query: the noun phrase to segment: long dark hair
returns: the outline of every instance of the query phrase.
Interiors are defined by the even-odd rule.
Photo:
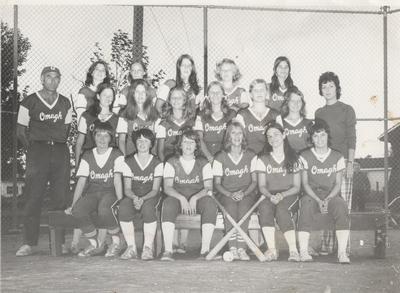
[[[285,168],[286,168],[288,173],[293,173],[295,169],[299,168],[299,157],[295,150],[291,147],[287,138],[286,136],[283,141],[284,145],[284,150],[285,160],[284,158]],[[283,135],[285,132],[283,128],[280,124],[275,121],[272,121],[267,124],[265,132],[266,142],[264,149],[264,154],[270,154],[273,150],[272,146],[270,145],[268,141],[267,134],[268,130],[272,128],[276,129],[282,133]]]
[[[110,82],[110,75],[108,67],[108,65],[105,61],[101,60],[97,60],[99,61],[94,62],[89,68],[86,75],[85,85],[88,86],[92,85],[93,83],[93,78],[92,74],[98,64],[102,64],[105,68],[106,73],[106,77],[104,79],[102,83],[106,83],[109,84]]]
[[[102,83],[97,86],[97,95],[101,96],[100,95],[103,91],[107,89],[111,89],[113,94],[113,101],[110,105],[109,108],[110,112],[112,110],[115,99],[115,91],[112,85],[111,84],[103,83]],[[94,98],[93,104],[90,106],[89,107],[87,111],[92,116],[97,117],[100,112],[101,112],[100,99],[98,98]]]
[[[184,59],[188,59],[191,62],[192,66],[192,70],[190,74],[188,82],[189,82],[190,88],[196,96],[197,95],[198,95],[201,89],[198,82],[197,74],[195,64],[193,59],[190,55],[186,54],[182,54],[178,59],[176,63],[176,85],[179,87],[183,87],[184,83],[181,76],[181,72],[180,67]]]
[[[203,108],[201,112],[200,111],[200,116],[205,117],[203,118],[207,121],[211,120],[212,110],[212,103],[210,99],[209,92],[212,86],[219,86],[222,91],[223,96],[221,102],[221,110],[223,114],[224,118],[228,118],[229,121],[236,114],[234,110],[230,109],[225,98],[225,93],[224,89],[222,85],[219,81],[213,81],[208,85],[206,93],[207,93],[208,98],[204,100],[203,104]]]
[[[135,120],[139,112],[138,106],[135,97],[135,93],[137,86],[141,85],[145,88],[146,94],[146,99],[143,106],[143,110],[146,115],[146,121],[155,121],[157,118],[157,114],[152,104],[152,100],[153,98],[149,89],[149,85],[145,80],[141,79],[135,79],[130,87],[129,85],[128,93],[126,98],[127,100],[127,104],[120,112],[120,116],[129,120]]]
[[[284,56],[280,56],[275,60],[273,68],[273,74],[271,78],[271,80],[270,91],[271,95],[279,90],[280,84],[277,76],[276,75],[276,70],[279,65],[281,62],[285,62],[288,64],[289,70],[288,76],[284,82],[287,89],[293,86],[293,81],[291,77],[291,66],[290,62],[288,58]]]
[[[295,86],[293,86],[286,91],[284,95],[285,99],[283,103],[281,108],[281,112],[282,118],[284,118],[288,116],[289,112],[289,107],[288,105],[290,101],[292,93],[297,95],[300,96],[302,102],[302,106],[300,110],[300,115],[303,119],[306,115],[306,109],[305,111],[306,104],[303,93]]]

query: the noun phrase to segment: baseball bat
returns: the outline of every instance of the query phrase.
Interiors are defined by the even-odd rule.
[[[225,245],[229,240],[232,235],[236,230],[235,226],[216,244],[206,257],[206,260],[212,260],[217,254]],[[265,198],[264,196],[261,196],[258,200],[248,211],[237,224],[240,228],[240,226],[252,213],[256,208]],[[221,204],[214,198],[216,197],[212,196],[217,203],[217,204]],[[223,210],[227,211],[224,209],[223,209]]]

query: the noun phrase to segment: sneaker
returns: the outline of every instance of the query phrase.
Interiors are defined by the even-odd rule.
[[[268,249],[264,254],[265,258],[266,256],[266,261],[270,262],[272,261],[276,261],[278,259],[278,255],[279,255],[277,250],[275,249]]]
[[[88,246],[82,251],[77,255],[80,257],[88,257],[96,255],[98,252],[99,248],[96,247],[90,244],[89,246]]]
[[[149,246],[144,246],[141,257],[142,260],[152,260],[154,259],[153,254],[153,252],[152,248],[148,247]]]
[[[350,260],[347,254],[345,253],[339,253],[338,256],[338,262],[341,264],[350,264]]]
[[[235,247],[231,247],[230,249],[231,255],[232,253],[233,260],[239,260],[240,258],[238,253],[238,249]]]
[[[309,251],[303,251],[301,252],[300,253],[300,261],[303,262],[312,262],[313,260],[312,256],[307,252]]]
[[[296,251],[291,251],[290,250],[289,255],[288,261],[291,262],[298,262],[300,261],[300,257],[298,252]]]
[[[309,255],[314,256],[319,256],[319,254],[311,245],[310,247],[309,245],[308,250]]]
[[[163,261],[174,261],[173,254],[173,253],[169,251],[165,251],[162,255],[160,260]]]
[[[129,246],[128,246],[124,252],[120,257],[120,258],[124,260],[133,259],[137,259],[137,253],[135,248],[131,245]]]
[[[249,261],[250,259],[249,255],[247,254],[245,249],[243,248],[239,248],[237,251],[239,258],[242,261]]]
[[[121,249],[120,245],[118,244],[112,243],[108,248],[106,253],[105,256],[106,257],[114,257],[119,256]]]
[[[206,256],[208,255],[209,251],[205,251],[207,252],[201,253],[200,254],[198,258],[198,260],[206,260]]]
[[[25,244],[20,247],[16,253],[16,256],[28,256],[33,254],[32,247],[29,245]]]

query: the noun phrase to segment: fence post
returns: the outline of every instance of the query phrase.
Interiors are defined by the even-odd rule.
[[[14,36],[13,43],[13,94],[12,105],[13,139],[13,166],[12,170],[13,186],[12,214],[12,226],[11,230],[16,231],[18,228],[18,202],[17,169],[17,147],[18,141],[16,133],[17,119],[18,95],[18,38],[18,6],[14,4],[14,28],[13,32]]]
[[[133,62],[137,61],[141,61],[143,56],[142,47],[143,49],[143,6],[134,6],[133,13],[134,13],[133,18],[134,16],[133,23]]]
[[[204,93],[206,96],[206,90],[208,82],[208,10],[207,6],[204,6],[203,9],[203,30],[204,50],[204,54],[203,52],[204,58]]]

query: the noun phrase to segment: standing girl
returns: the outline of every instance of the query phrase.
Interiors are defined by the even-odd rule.
[[[248,146],[257,154],[262,151],[266,142],[265,135],[264,136],[266,126],[270,121],[275,120],[279,113],[276,111],[266,106],[266,102],[268,99],[268,92],[269,94],[267,83],[262,79],[255,79],[250,85],[249,91],[253,103],[252,106],[239,112],[236,119],[244,126],[246,134]]]
[[[124,253],[121,255],[121,259],[126,259],[137,258],[137,253],[135,240],[134,219],[136,214],[141,214],[144,222],[143,226],[144,240],[143,249],[141,257],[142,260],[153,260],[153,244],[157,226],[157,208],[160,198],[160,189],[163,173],[163,163],[157,158],[153,156],[150,152],[155,142],[155,136],[151,130],[144,128],[137,131],[133,132],[132,137],[133,142],[136,146],[137,152],[133,155],[128,156],[125,161],[128,168],[124,173],[124,193],[126,197],[120,202],[119,209],[119,217],[120,225],[128,246]]]
[[[158,114],[152,104],[152,100],[153,98],[151,94],[150,88],[145,80],[141,79],[136,79],[130,87],[127,96],[127,104],[124,109],[120,112],[121,122],[118,126],[117,131],[119,135],[119,144],[121,151],[127,156],[135,152],[135,146],[131,136],[132,132],[145,128],[151,130],[154,134],[158,118]]]
[[[197,116],[194,129],[198,131],[200,139],[201,151],[210,163],[212,162],[216,153],[222,149],[222,145],[223,139],[227,125],[236,113],[228,108],[226,100],[224,98],[224,90],[221,84],[217,81],[212,81],[207,88],[207,98],[205,99],[201,113]]]
[[[237,222],[241,219],[256,201],[257,191],[256,192],[257,182],[256,165],[257,157],[253,151],[247,149],[246,135],[242,125],[238,121],[234,121],[227,127],[223,145],[223,151],[217,154],[213,164],[214,184],[219,194],[219,198],[230,216]],[[240,234],[234,233],[229,240],[229,247],[234,259],[238,259],[246,261],[250,259],[246,252],[246,244]],[[249,220],[246,220],[242,225],[243,230],[247,233]],[[232,227],[229,221],[225,220],[225,228],[228,232]]]
[[[122,199],[122,182],[121,175],[124,162],[123,154],[117,149],[109,147],[114,135],[113,127],[107,122],[96,122],[93,133],[96,147],[84,153],[83,155],[76,175],[78,179],[75,190],[72,205],[66,212],[71,213],[79,221],[79,227],[88,239],[90,244],[82,251],[78,255],[83,257],[96,255],[102,249],[97,239],[97,232],[91,216],[93,213],[97,213],[99,223],[108,226],[107,231],[112,237],[112,243],[104,256],[109,257],[118,256],[120,249],[119,227],[112,214],[111,207],[117,200]]]
[[[234,61],[225,57],[224,59],[217,64],[215,72],[215,76],[217,80],[221,82],[225,93],[225,98],[229,107],[230,108],[237,112],[241,109],[247,108],[250,105],[251,101],[249,97],[244,88],[238,87],[238,83],[242,75],[241,74],[238,67]]]
[[[186,93],[187,98],[188,96],[188,104],[192,113],[196,115],[196,111],[199,107],[204,98],[201,93],[201,89],[197,78],[197,74],[194,61],[192,57],[187,54],[182,54],[178,59],[176,63],[176,80],[167,80],[164,84],[160,86],[157,97],[156,108],[160,114],[163,112],[162,107],[165,103],[169,95],[170,90],[174,87],[182,88]]]
[[[202,235],[201,256],[207,255],[210,249],[210,245],[216,221],[217,212],[217,208],[215,203],[211,196],[213,187],[213,179],[211,165],[204,158],[196,156],[199,150],[199,138],[196,132],[190,129],[185,129],[179,139],[176,150],[179,155],[171,158],[166,162],[164,170],[164,191],[167,196],[163,202],[162,211],[162,225],[165,251],[162,256],[161,260],[166,261],[173,261],[173,238],[175,226],[175,220],[179,213],[193,215],[200,212],[202,225],[201,229]]]
[[[284,56],[280,56],[275,60],[273,68],[273,74],[271,78],[271,82],[269,85],[270,95],[270,99],[268,104],[270,108],[277,110],[279,113],[283,103],[285,99],[284,95],[288,88],[293,87],[293,81],[290,74],[291,72],[291,66],[290,62],[288,58]]]
[[[268,261],[278,260],[278,252],[275,245],[275,219],[289,246],[289,261],[300,261],[296,245],[296,237],[294,225],[290,213],[290,207],[296,202],[298,193],[300,192],[301,180],[299,170],[298,157],[295,151],[291,148],[289,144],[282,126],[274,121],[267,126],[266,133],[267,142],[264,153],[260,157],[257,164],[258,178],[258,184],[260,193],[267,198],[259,205],[259,220],[268,248],[265,254]]]
[[[310,133],[313,145],[313,148],[305,151],[301,154],[301,158],[303,166],[302,177],[302,182],[305,193],[300,202],[299,232],[300,256],[300,261],[312,261],[312,257],[308,253],[308,245],[310,233],[315,213],[326,213],[333,218],[335,225],[338,244],[338,259],[340,263],[350,263],[346,250],[349,237],[349,217],[347,204],[340,194],[343,170],[345,169],[345,162],[342,154],[330,148],[330,132],[328,124],[321,119],[317,119],[310,129]]]
[[[74,102],[75,106],[75,110],[77,115],[77,122],[79,120],[83,112],[84,112],[93,104],[96,99],[98,90],[97,86],[102,83],[110,84],[110,76],[107,63],[104,61],[100,60],[95,62],[90,66],[86,75],[85,86],[80,89],[76,98]]]

